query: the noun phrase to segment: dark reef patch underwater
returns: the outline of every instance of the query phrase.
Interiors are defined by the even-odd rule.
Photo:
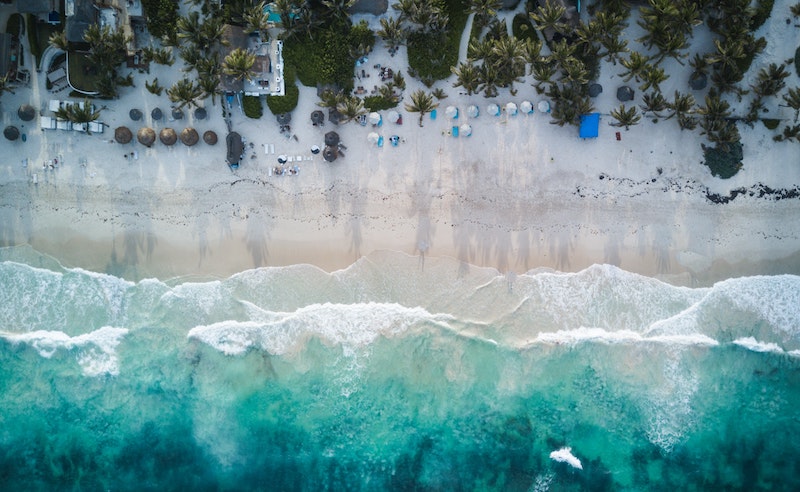
[[[446,259],[420,261],[398,253],[375,254],[333,275],[309,266],[266,268],[203,282],[146,280],[134,283],[108,275],[66,268],[28,251],[0,264],[0,490],[347,490],[537,491],[608,490],[800,490],[800,278],[793,276],[753,277],[727,280],[705,289],[677,287],[608,266],[594,266],[578,273],[531,272],[511,278]]]

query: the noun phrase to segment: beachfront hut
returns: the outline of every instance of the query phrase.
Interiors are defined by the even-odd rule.
[[[597,138],[599,133],[599,121],[600,117],[599,113],[592,113],[590,114],[585,114],[580,116],[580,121],[579,134],[580,138]]]
[[[470,118],[474,118],[479,116],[479,110],[478,106],[474,105],[469,105],[467,109],[467,114]]]
[[[524,100],[520,105],[519,110],[525,114],[529,114],[533,112],[533,108],[532,103],[528,100]]]
[[[459,112],[457,107],[451,105],[446,107],[445,113],[447,117],[453,119],[457,119],[459,115]]]
[[[597,97],[597,96],[603,92],[603,86],[597,83],[593,83],[589,85],[588,92],[589,96],[593,98]]]
[[[138,109],[131,109],[129,113],[130,118],[134,121],[138,121],[142,119],[143,113]]]
[[[633,89],[628,86],[620,86],[617,91],[617,99],[622,102],[630,101],[634,99],[635,93]]]
[[[323,152],[323,157],[327,162],[331,162],[335,161],[338,156],[338,148],[330,146],[326,146]]]
[[[170,146],[175,144],[177,140],[177,135],[174,129],[170,128],[165,128],[160,131],[159,136],[160,141],[164,144]]]
[[[550,111],[550,105],[549,101],[543,100],[537,104],[537,108],[539,112],[544,113],[549,113]]]
[[[130,143],[133,137],[131,130],[124,126],[122,126],[115,129],[114,137],[117,142],[121,144],[125,144]]]
[[[380,126],[382,122],[382,118],[379,112],[371,112],[368,116],[368,122],[374,126]]]
[[[505,108],[508,115],[513,116],[517,115],[518,111],[518,108],[516,104],[512,102],[508,102],[510,103],[507,103]]]
[[[173,119],[178,120],[183,119],[184,115],[182,109],[178,108],[174,108],[171,113]]]
[[[324,124],[324,114],[321,110],[316,110],[312,112],[310,116],[312,123],[313,126],[319,126]]]
[[[28,104],[24,104],[19,107],[18,111],[18,115],[21,120],[26,121],[32,121],[36,115],[36,111],[34,107]]]
[[[324,141],[326,146],[331,147],[335,147],[339,144],[340,138],[337,132],[332,131],[326,133]]]
[[[206,144],[210,145],[214,145],[217,143],[218,139],[217,135],[213,130],[209,130],[203,133],[203,140]]]
[[[20,133],[18,128],[14,126],[7,126],[4,130],[4,134],[5,138],[11,141],[17,140],[20,137]]]
[[[291,113],[281,113],[275,116],[279,125],[288,125],[291,121]]]
[[[227,163],[231,169],[237,169],[244,153],[244,143],[240,134],[236,132],[231,132],[226,136],[227,152]]]
[[[147,147],[151,147],[155,141],[156,137],[155,131],[151,128],[147,127],[141,127],[137,133],[137,139],[139,142]]]
[[[497,116],[501,113],[500,108],[497,104],[493,103],[487,106],[487,113],[493,116]]]
[[[377,143],[380,138],[379,134],[375,132],[370,132],[367,137],[368,141],[373,144],[377,144]]]
[[[460,126],[460,135],[465,137],[471,135],[472,131],[471,125],[465,123]]]
[[[199,135],[197,131],[193,128],[188,127],[183,130],[180,135],[180,141],[187,146],[192,146],[196,144],[199,140]]]

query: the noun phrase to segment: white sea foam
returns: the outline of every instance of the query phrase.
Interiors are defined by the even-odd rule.
[[[783,354],[785,351],[781,347],[774,343],[761,342],[752,337],[743,337],[745,338],[740,338],[733,341],[734,344],[755,352]]]
[[[714,290],[725,296],[736,306],[744,311],[756,313],[765,320],[775,329],[783,331],[795,336],[800,334],[800,276],[788,275],[779,276],[760,276],[726,280],[715,285]]]
[[[316,304],[302,308],[292,313],[269,313],[273,320],[251,321],[229,321],[194,327],[187,336],[196,339],[228,355],[239,355],[251,348],[259,348],[275,354],[295,353],[303,347],[310,338],[315,337],[327,344],[351,347],[360,347],[373,343],[379,336],[390,337],[400,335],[416,324],[423,322],[446,324],[446,316],[434,316],[421,308],[409,308],[394,304],[369,303],[365,304]]]
[[[655,343],[669,345],[709,347],[720,345],[717,341],[707,336],[700,334],[678,335],[659,335],[647,337],[637,332],[626,330],[611,331],[600,328],[581,327],[573,330],[560,330],[556,333],[551,332],[539,333],[536,339],[526,345],[544,344],[561,345],[572,345],[584,343],[620,344],[624,345],[646,343]]]
[[[571,451],[571,447],[565,447],[555,451],[551,452],[549,456],[553,460],[558,462],[562,462],[566,463],[575,468],[582,470],[582,465],[579,459],[573,455]]]
[[[15,344],[27,344],[36,350],[40,356],[50,359],[59,350],[76,351],[76,359],[83,369],[83,373],[88,376],[119,375],[119,367],[116,350],[122,338],[129,332],[126,328],[104,327],[92,332],[72,337],[60,331],[38,331],[23,333],[4,333],[0,334],[4,338]]]

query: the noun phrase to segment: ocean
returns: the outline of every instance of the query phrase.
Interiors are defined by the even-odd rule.
[[[0,254],[0,490],[184,490],[357,491],[800,490],[800,277],[788,275],[729,279],[704,288],[678,287],[603,264],[573,274],[539,270],[511,276],[444,258],[420,258],[389,252],[366,256],[347,269],[330,274],[308,265],[248,270],[224,279],[148,279],[133,281],[62,265],[28,248],[10,248]]]

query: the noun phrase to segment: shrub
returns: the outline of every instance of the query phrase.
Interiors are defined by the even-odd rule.
[[[521,14],[514,15],[512,22],[512,32],[515,37],[523,41],[527,39],[535,40],[538,39],[538,34],[530,20],[529,15]]]
[[[246,116],[250,118],[256,119],[260,119],[263,114],[263,107],[259,96],[252,96],[245,95],[243,98],[243,110]]]
[[[795,52],[794,59],[795,70],[799,78],[800,76],[800,48],[799,46]]]
[[[147,20],[147,28],[151,35],[155,37],[160,38],[174,34],[176,30],[176,25],[178,18],[178,3],[174,0],[141,0]]]
[[[36,25],[36,21],[35,17],[31,14],[27,14],[26,17],[27,22],[29,46],[32,54],[33,54],[37,61],[37,65],[40,60],[42,52],[37,34]]]
[[[418,31],[410,34],[407,41],[407,45],[409,65],[418,75],[421,79],[432,80],[439,80],[447,78],[451,75],[450,67],[457,65],[460,40],[468,16],[467,9],[467,2],[463,0],[445,0],[447,14],[449,19],[448,28],[445,33],[423,33]]]
[[[23,23],[22,15],[18,13],[14,13],[9,16],[6,27],[6,32],[13,35],[21,35],[22,31]]]
[[[770,16],[773,8],[774,0],[759,0],[757,4],[755,9],[755,13],[751,20],[751,25],[750,30],[754,31],[761,27],[766,21]]]
[[[364,99],[364,106],[371,111],[378,111],[385,110],[397,107],[398,103],[398,100],[391,98],[387,98],[380,96],[366,96]]]
[[[779,126],[780,120],[776,119],[762,119],[761,121],[767,129],[774,130]]]
[[[293,71],[288,68],[285,74],[285,96],[267,96],[267,106],[274,115],[292,112],[297,106],[299,97],[299,90],[295,81],[295,75]]]
[[[705,160],[704,164],[710,168],[712,175],[723,179],[727,179],[735,175],[742,166],[743,151],[742,153],[743,146],[740,142],[729,144],[729,149],[726,151],[719,147],[713,147],[703,146]]]

